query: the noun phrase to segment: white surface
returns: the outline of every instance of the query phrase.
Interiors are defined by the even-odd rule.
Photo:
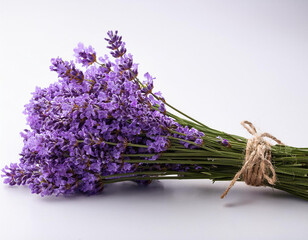
[[[270,132],[287,144],[295,146],[307,146],[308,122],[307,94],[308,56],[308,1],[100,1],[0,1],[0,110],[0,136],[1,168],[11,162],[16,162],[22,147],[22,141],[18,133],[26,127],[23,105],[28,102],[36,86],[47,86],[56,80],[56,74],[49,71],[50,58],[60,56],[66,59],[72,58],[74,48],[80,41],[93,46],[100,55],[106,52],[104,38],[108,30],[118,29],[127,43],[127,47],[140,65],[140,73],[148,72],[157,77],[155,90],[161,90],[168,101],[190,115],[214,128],[249,137],[239,123],[245,119],[252,121],[260,130]],[[42,197],[30,194],[26,187],[9,187],[0,183],[0,239],[147,239],[293,239],[306,239],[308,203],[285,193],[267,188],[252,188],[238,182],[224,201],[218,198],[227,186],[227,182],[212,185],[210,181],[168,181],[151,184],[147,189],[128,183],[109,185],[101,195],[89,197],[79,196],[70,198]]]

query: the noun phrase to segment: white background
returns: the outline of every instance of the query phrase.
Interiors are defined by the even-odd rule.
[[[269,132],[290,146],[307,147],[308,121],[308,80],[308,1],[286,1],[110,1],[0,1],[0,167],[18,161],[23,142],[18,133],[27,127],[22,107],[28,102],[36,86],[46,87],[56,80],[56,73],[49,72],[50,58],[60,56],[68,60],[73,58],[73,48],[80,42],[93,46],[100,55],[107,53],[106,44],[104,40],[107,31],[117,29],[123,36],[129,50],[140,65],[140,73],[149,72],[156,77],[155,90],[161,90],[168,102],[213,128],[248,137],[250,137],[240,125],[241,120],[251,120],[260,130]],[[220,201],[219,197],[227,186],[227,182],[213,184],[209,181],[193,181],[171,181],[157,182],[146,188],[139,187],[132,183],[115,184],[107,187],[103,194],[90,197],[83,196],[69,197],[42,197],[31,194],[27,187],[10,187],[0,183],[0,239],[144,239],[148,240],[155,239],[302,239],[307,238],[308,202],[277,190],[248,187],[238,182],[225,199]]]

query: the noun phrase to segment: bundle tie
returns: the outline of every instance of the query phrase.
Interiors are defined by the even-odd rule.
[[[238,179],[242,176],[243,179],[247,185],[256,186],[264,186],[264,180],[265,178],[270,185],[274,185],[276,181],[276,174],[273,166],[271,160],[271,144],[264,139],[264,136],[273,140],[277,143],[283,145],[283,144],[280,140],[268,133],[258,134],[255,127],[250,121],[244,121],[240,123],[253,137],[247,141],[246,150],[245,160],[243,165],[241,169],[237,172],[229,186],[226,190],[222,195],[221,198],[225,197]]]

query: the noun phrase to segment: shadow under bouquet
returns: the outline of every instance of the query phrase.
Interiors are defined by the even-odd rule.
[[[107,56],[97,57],[95,50],[91,46],[87,47],[80,43],[75,50],[76,61],[65,61],[60,58],[52,59],[50,69],[58,74],[58,81],[45,88],[36,88],[30,103],[25,106],[25,112],[30,129],[21,133],[24,143],[19,163],[13,163],[3,169],[4,182],[13,185],[28,185],[32,192],[42,196],[51,195],[72,194],[78,192],[93,194],[101,192],[106,184],[124,181],[133,181],[139,184],[150,184],[152,180],[163,179],[210,179],[214,181],[232,180],[230,186],[222,196],[223,198],[238,179],[254,186],[269,186],[280,189],[308,200],[308,148],[298,148],[285,145],[268,133],[259,134],[250,122],[244,120],[243,125],[252,135],[252,139],[248,139],[213,129],[188,116],[171,105],[162,97],[161,93],[153,91],[153,77],[147,72],[142,78],[138,78],[138,66],[133,60],[133,56],[127,52],[125,44],[118,32],[109,31],[106,38],[112,59]],[[272,138],[277,144],[272,146],[265,138]],[[75,63],[83,66],[78,69]],[[170,109],[178,114],[170,113]]]

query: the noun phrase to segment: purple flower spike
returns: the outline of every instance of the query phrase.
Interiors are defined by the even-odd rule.
[[[227,139],[223,139],[223,138],[219,136],[216,138],[218,138],[220,143],[224,146],[227,147],[231,147],[231,145]]]
[[[52,65],[50,66],[50,70],[58,73],[58,77],[63,79],[65,80],[69,80],[69,81],[74,79],[75,80],[79,83],[81,83],[84,79],[84,75],[82,71],[78,70],[73,62],[64,61],[60,58],[59,57],[55,59],[54,58],[52,59],[51,60]]]
[[[144,89],[143,87],[142,92],[145,92],[143,93],[147,94],[151,93],[153,88],[154,88],[153,81],[156,78],[154,78],[148,73],[147,72],[144,76],[146,80],[144,82],[143,80]]]
[[[230,145],[227,139],[223,139],[222,144],[225,146],[229,146]]]
[[[76,60],[77,63],[81,63],[84,67],[88,67],[89,66],[95,62],[96,62],[96,53],[92,47],[92,46],[87,47],[89,48],[84,47],[84,44],[80,43],[79,43],[77,47],[77,48],[74,49]]]
[[[106,47],[112,50],[110,53],[114,58],[118,58],[123,56],[126,52],[127,51],[125,47],[125,43],[123,42],[122,41],[122,37],[117,35],[118,33],[118,31],[115,31],[113,34],[113,31],[108,31],[107,35],[108,35],[109,38],[105,38],[109,45],[110,46]]]

